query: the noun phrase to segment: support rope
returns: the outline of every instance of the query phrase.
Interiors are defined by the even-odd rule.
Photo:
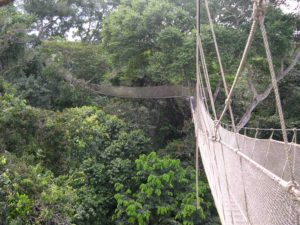
[[[196,153],[195,155],[196,159],[195,164],[196,168],[196,207],[198,211],[200,208],[199,189],[199,173],[198,175],[199,169],[199,156],[198,141],[196,141]],[[200,83],[200,78],[201,80],[200,73],[199,58],[198,45],[196,45],[196,71],[197,75],[196,80],[197,78],[196,91],[196,99],[199,99],[200,89],[199,91]],[[198,33],[198,31],[200,27],[200,20],[199,22],[200,16],[200,5],[198,0],[196,0],[197,10],[196,27]],[[195,131],[196,137],[197,135],[197,131]],[[203,95],[202,97],[204,97]],[[192,107],[192,104],[191,105]]]
[[[265,27],[264,20],[264,16],[260,16],[259,21],[261,31],[263,39],[265,49],[268,63],[271,76],[272,84],[274,91],[276,103],[277,110],[279,115],[282,132],[283,138],[285,145],[286,157],[288,161],[288,162],[290,177],[292,184],[295,184],[295,181],[293,169],[293,161],[291,153],[291,151],[289,150],[287,133],[286,128],[285,121],[280,98],[277,81],[276,77],[272,58],[268,39],[267,34]]]
[[[204,53],[203,47],[201,39],[199,32],[197,34],[197,41],[200,54],[201,61],[204,75],[205,80],[208,91],[209,96],[211,104],[212,112],[213,110],[213,114],[215,121],[217,118],[216,111],[215,107],[214,100],[211,87],[210,80],[209,78],[207,66]]]
[[[195,162],[196,178],[196,205],[198,211],[200,208],[199,190],[199,154],[198,143],[196,143],[196,152],[195,156],[196,158]]]
[[[216,37],[213,23],[209,7],[208,0],[205,0],[205,4],[208,18],[212,35],[214,43],[215,49],[217,56],[220,69],[221,76],[225,92],[226,97],[227,99],[229,94],[225,76],[225,74],[222,61],[218,44]],[[228,106],[233,129],[234,132],[236,132],[236,128],[233,113],[232,108],[230,102]]]
[[[244,67],[253,41],[257,26],[258,22],[258,7],[261,7],[259,6],[258,6],[256,1],[254,1],[253,6],[253,16],[252,14],[253,20],[251,28],[246,45],[244,50],[243,55],[241,60],[232,85],[230,91],[226,100],[225,101],[225,105],[220,117],[216,124],[216,127],[218,127],[227,110],[231,100],[233,93],[233,91],[237,83],[239,77]]]

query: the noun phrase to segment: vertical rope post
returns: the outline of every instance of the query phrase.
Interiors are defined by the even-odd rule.
[[[198,211],[200,208],[199,190],[199,153],[198,142],[196,139],[197,144],[196,142],[196,152],[195,156],[196,158],[195,162],[196,178],[196,207]]]
[[[273,128],[269,129],[271,130],[271,134],[270,135],[267,149],[265,157],[262,164],[265,168],[266,163],[268,159],[268,157],[270,150],[272,141],[274,134],[274,130]]]
[[[257,12],[258,6],[256,1],[254,1],[253,6],[253,16],[252,14],[253,20],[251,28],[247,41],[243,54],[243,55],[238,68],[232,85],[227,97],[225,101],[225,105],[223,110],[216,124],[216,127],[218,127],[228,108],[233,94],[233,91],[241,74],[247,59],[247,57],[250,51],[256,30],[258,21],[257,20]]]
[[[195,156],[196,158],[195,162],[196,170],[196,207],[198,211],[200,208],[199,189],[199,151],[198,147],[197,132],[196,134],[196,152]],[[199,59],[198,42],[198,38],[196,38],[196,65],[197,79],[196,90],[197,94],[196,95],[196,99],[199,99],[200,89],[200,70]],[[200,0],[196,0],[196,8],[197,6],[196,13],[196,30],[197,32],[196,37],[198,37],[200,29]],[[196,107],[199,107],[198,103]]]
[[[202,43],[200,35],[200,33],[197,37],[198,41],[197,41],[200,54],[200,57],[203,71],[206,84],[207,90],[209,95],[209,99],[211,103],[211,106],[213,114],[215,121],[217,118],[216,111],[211,86],[209,78],[207,66],[205,57]]]
[[[205,0],[205,3],[207,14],[209,21],[211,31],[215,47],[215,49],[217,56],[220,68],[220,71],[223,84],[225,92],[226,98],[228,98],[228,93],[229,95],[227,84],[225,77],[225,74],[222,61],[216,36],[210,11],[209,7],[208,0]],[[233,129],[233,130],[236,134],[236,127],[233,114],[232,108],[230,102],[228,106],[231,120]]]
[[[293,185],[295,182],[294,174],[293,169],[293,165],[291,151],[289,150],[287,133],[284,116],[281,101],[278,87],[277,80],[275,72],[271,53],[268,39],[267,34],[265,27],[264,20],[264,16],[260,16],[259,19],[259,23],[262,35],[264,45],[270,72],[272,84],[275,96],[276,104],[280,121],[282,131],[283,139],[285,144],[286,158],[287,158],[291,182],[292,182]]]

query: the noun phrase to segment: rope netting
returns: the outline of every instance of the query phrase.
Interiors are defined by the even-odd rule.
[[[221,113],[219,118],[216,118],[215,106],[212,102],[210,84],[200,32],[197,32],[197,48],[196,52],[197,66],[197,79],[196,98],[191,100],[191,105],[196,134],[198,151],[200,151],[202,160],[209,183],[222,224],[283,225],[295,225],[300,223],[300,193],[299,189],[300,177],[300,147],[297,143],[297,129],[286,129],[270,48],[264,22],[265,10],[268,3],[264,0],[253,0],[253,20],[250,33],[234,80],[228,93],[226,82],[223,83],[226,96],[225,106]],[[254,137],[250,137],[238,133],[235,126],[231,104],[231,99],[239,78],[244,68],[258,25],[261,31],[275,96],[277,110],[279,115],[281,128],[280,130],[283,142],[273,140],[275,129],[269,129],[271,135],[266,139],[257,139],[260,129],[255,128]],[[224,82],[225,74],[216,38],[207,0],[204,0],[220,68],[220,73]],[[228,108],[232,122],[231,131],[219,126]],[[197,0],[197,30],[200,31],[199,6],[199,0]],[[214,121],[210,116],[207,98],[210,100]],[[204,80],[208,90],[209,98],[205,97]],[[287,135],[290,130],[293,134],[290,143]],[[201,60],[202,68],[204,74],[203,78],[198,60]],[[247,128],[243,129],[247,132]]]
[[[199,99],[191,104],[193,115],[197,140],[197,144],[200,150],[202,160],[209,183],[219,215],[223,224],[230,224],[277,225],[294,225],[299,224],[299,202],[294,193],[289,191],[289,186],[290,177],[285,152],[285,143],[271,139],[258,139],[249,137],[229,131],[219,126],[217,137],[215,136],[214,123],[210,116],[207,112],[203,102]],[[288,144],[290,149],[293,154],[293,165],[295,181],[300,183],[300,146],[293,142]]]
[[[122,98],[145,99],[154,99],[175,98],[179,98],[190,97],[193,93],[193,89],[179,85],[169,86],[166,85],[162,86],[155,86],[137,87],[119,86],[101,85],[89,83],[84,80],[75,78],[69,71],[65,70],[63,71],[64,79],[72,84],[88,90],[98,94],[106,96]]]
[[[209,10],[208,0],[204,0],[220,69],[220,75],[222,79],[226,97],[225,105],[218,119],[214,103],[210,82],[208,69],[200,33],[197,31],[196,58],[197,85],[194,94],[189,88],[182,86],[130,87],[117,87],[105,85],[98,85],[74,78],[68,71],[64,71],[66,81],[101,95],[128,98],[178,98],[189,97],[191,101],[191,106],[197,141],[196,158],[195,162],[197,175],[196,182],[198,189],[199,151],[219,216],[223,225],[300,225],[300,193],[299,189],[300,177],[300,147],[297,143],[297,129],[286,129],[269,45],[266,31],[264,25],[264,14],[266,6],[265,0],[254,0],[252,25],[240,64],[237,70],[235,78],[229,90],[226,83],[224,70],[211,16]],[[277,129],[269,129],[270,134],[267,139],[259,139],[259,132],[264,129],[249,128],[255,136],[251,137],[237,133],[231,103],[231,98],[244,67],[258,26],[260,27],[262,35],[276,99],[277,110],[279,114],[281,127],[280,131],[284,142],[277,141],[273,139]],[[228,109],[231,121],[231,131],[223,127],[221,121]],[[200,31],[200,0],[196,0],[197,4],[197,30]],[[289,142],[287,133],[291,131],[293,135]],[[197,188],[197,208],[200,207]],[[213,120],[210,116],[209,110],[213,115]],[[246,135],[248,129],[244,128]]]

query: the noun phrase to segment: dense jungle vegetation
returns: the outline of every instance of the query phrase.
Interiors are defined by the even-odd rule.
[[[195,146],[194,132],[188,101],[184,99],[146,100],[134,100],[105,97],[69,82],[63,77],[66,71],[75,77],[96,84],[140,86],[195,83],[195,1],[187,0],[20,0],[0,8],[0,225],[99,225],[128,224],[151,225],[192,224],[215,225],[220,224],[202,168],[199,187],[200,209],[196,209],[194,156]],[[266,22],[288,127],[300,127],[300,40],[295,31],[300,28],[300,16],[292,13],[283,13],[280,7],[286,3],[272,0],[266,14]],[[233,108],[238,126],[269,127],[280,127],[270,83],[270,77],[260,35],[258,30],[250,56],[234,96]],[[211,0],[211,8],[228,82],[232,82],[250,29],[252,1],[225,0],[221,1]],[[219,69],[205,11],[202,6],[201,17],[201,30],[217,108],[220,113],[224,103],[224,90],[220,81]],[[223,122],[229,122],[228,114]],[[263,137],[269,134],[259,133]]]

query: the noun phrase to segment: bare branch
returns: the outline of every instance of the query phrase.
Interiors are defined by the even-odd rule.
[[[251,91],[252,91],[253,95],[253,98],[256,98],[258,94],[254,84],[253,82],[254,72],[253,70],[250,66],[248,67],[249,75],[247,79],[247,81]]]
[[[238,131],[242,128],[249,122],[251,115],[251,114],[256,107],[269,96],[273,88],[271,82],[262,94],[257,94],[255,98],[251,101],[247,107],[246,111],[242,117],[237,125],[237,131]],[[288,75],[290,71],[294,69],[297,64],[299,63],[300,59],[300,48],[298,48],[291,63],[287,68],[283,70],[281,68],[281,71],[277,77],[277,82],[278,82],[283,79]]]

